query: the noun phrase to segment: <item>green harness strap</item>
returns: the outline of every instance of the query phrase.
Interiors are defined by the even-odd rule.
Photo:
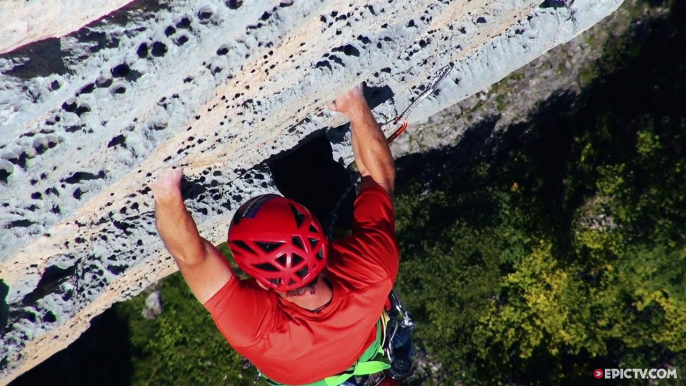
[[[338,386],[354,376],[358,376],[376,374],[391,367],[384,355],[383,346],[383,342],[385,338],[385,328],[387,317],[388,317],[385,311],[377,324],[377,330],[376,339],[360,357],[356,363],[343,373],[312,383],[304,385],[287,385],[275,382],[265,376],[268,384],[275,386]]]

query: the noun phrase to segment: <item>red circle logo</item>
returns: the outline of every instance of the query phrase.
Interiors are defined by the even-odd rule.
[[[599,379],[603,377],[603,371],[600,369],[596,369],[593,374],[596,379]]]

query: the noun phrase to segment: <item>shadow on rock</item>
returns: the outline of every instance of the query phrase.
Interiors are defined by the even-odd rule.
[[[23,63],[14,67],[3,74],[26,79],[37,77],[48,77],[54,74],[63,75],[67,74],[69,71],[64,61],[65,53],[62,48],[61,43],[59,38],[49,38],[41,41],[32,43],[6,54],[0,55],[0,58],[12,59],[13,58],[23,58]]]
[[[9,306],[6,301],[9,291],[9,286],[6,285],[3,280],[0,280],[0,336],[4,334],[4,331],[7,325],[9,316]]]
[[[90,328],[77,340],[65,349],[59,352],[27,373],[17,378],[11,385],[15,386],[54,385],[68,385],[72,386],[89,385],[129,385],[133,369],[130,359],[130,344],[128,339],[129,333],[127,322],[116,315],[115,311],[111,309],[92,319]]]
[[[400,187],[405,185],[411,180],[418,182],[427,187],[431,187],[443,180],[446,175],[452,175],[460,171],[468,169],[477,158],[482,158],[486,150],[485,146],[493,134],[496,125],[500,117],[493,115],[482,118],[478,123],[467,129],[460,140],[456,145],[433,149],[424,153],[417,153],[404,156],[396,160],[396,164],[398,171],[395,184]]]

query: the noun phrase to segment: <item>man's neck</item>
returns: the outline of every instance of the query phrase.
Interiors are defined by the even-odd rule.
[[[322,308],[330,302],[333,295],[333,291],[329,284],[327,284],[327,280],[318,280],[317,284],[312,292],[307,292],[301,295],[295,296],[287,296],[282,293],[278,293],[283,299],[292,303],[304,309],[312,311],[316,311]]]

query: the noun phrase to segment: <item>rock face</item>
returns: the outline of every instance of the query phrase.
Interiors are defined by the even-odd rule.
[[[159,315],[163,312],[163,308],[161,300],[160,292],[156,290],[148,295],[145,302],[145,307],[142,311],[142,316],[147,319],[153,319]]]
[[[80,28],[92,21],[107,15],[133,0],[92,0],[85,4],[78,0],[54,0],[50,1],[42,0],[27,1],[21,0],[9,0],[0,4],[0,25],[4,26],[0,32],[0,54],[9,52],[23,45],[47,38],[63,36]]]
[[[434,95],[423,102],[409,121],[421,120],[483,89],[557,45],[566,42],[616,9],[623,0],[527,1],[441,1],[403,0],[370,2],[328,1],[302,2],[254,0],[247,5],[231,0],[194,2],[171,0],[163,2],[140,1],[59,39],[42,40],[0,57],[0,225],[0,300],[0,330],[4,330],[0,352],[0,383],[8,382],[75,340],[88,327],[90,319],[117,302],[128,298],[177,269],[157,236],[154,224],[153,202],[148,185],[166,167],[184,166],[187,178],[182,189],[203,237],[222,243],[232,211],[249,196],[275,190],[263,161],[294,146],[314,131],[335,128],[327,133],[334,144],[336,157],[346,162],[352,158],[343,118],[324,109],[326,103],[358,82],[367,80],[371,104],[380,123],[392,119],[423,91],[435,72],[452,62],[455,67]]]

